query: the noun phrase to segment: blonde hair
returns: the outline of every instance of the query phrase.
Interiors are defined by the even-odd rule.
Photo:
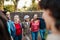
[[[8,14],[10,14],[10,12],[5,13]]]
[[[14,20],[19,20],[20,21],[19,15],[15,15],[14,18]]]

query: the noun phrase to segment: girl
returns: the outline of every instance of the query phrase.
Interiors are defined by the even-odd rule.
[[[33,19],[31,21],[31,25],[30,23],[31,29],[32,40],[37,40],[39,28],[40,20],[38,18],[37,14],[35,14]]]

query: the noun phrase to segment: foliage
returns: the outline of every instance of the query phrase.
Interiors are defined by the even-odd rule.
[[[18,10],[17,9],[17,5],[19,0],[12,0],[14,4],[14,11]]]
[[[0,0],[0,10],[3,10],[4,0]]]
[[[32,0],[32,3],[35,3],[35,0]]]
[[[38,5],[39,4],[33,3],[32,4],[28,9],[28,11],[38,11],[39,9],[38,10]]]
[[[14,6],[12,5],[8,5],[4,6],[4,9],[8,11],[13,12],[14,10]]]
[[[32,0],[32,4],[28,9],[28,11],[39,11],[40,10],[39,7],[38,3],[35,3],[35,0]]]
[[[14,4],[14,11],[18,10],[17,9],[17,5],[19,0],[11,0]],[[10,0],[5,0],[8,1]]]

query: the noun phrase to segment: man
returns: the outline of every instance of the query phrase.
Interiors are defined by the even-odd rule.
[[[29,15],[25,15],[24,18],[24,22],[22,23],[23,29],[23,36],[26,38],[23,40],[27,39],[25,40],[30,40],[30,20]]]
[[[45,38],[44,38],[46,30],[46,26],[45,22],[43,18],[40,18],[40,32],[41,40],[45,40]]]

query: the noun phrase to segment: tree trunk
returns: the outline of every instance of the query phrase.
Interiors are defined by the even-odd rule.
[[[0,10],[4,10],[4,0],[0,0]]]
[[[15,0],[14,2],[13,0],[14,6],[14,11],[17,11],[17,5],[19,0]]]
[[[14,8],[15,6],[14,11],[17,11],[17,4],[16,5],[15,3]]]

